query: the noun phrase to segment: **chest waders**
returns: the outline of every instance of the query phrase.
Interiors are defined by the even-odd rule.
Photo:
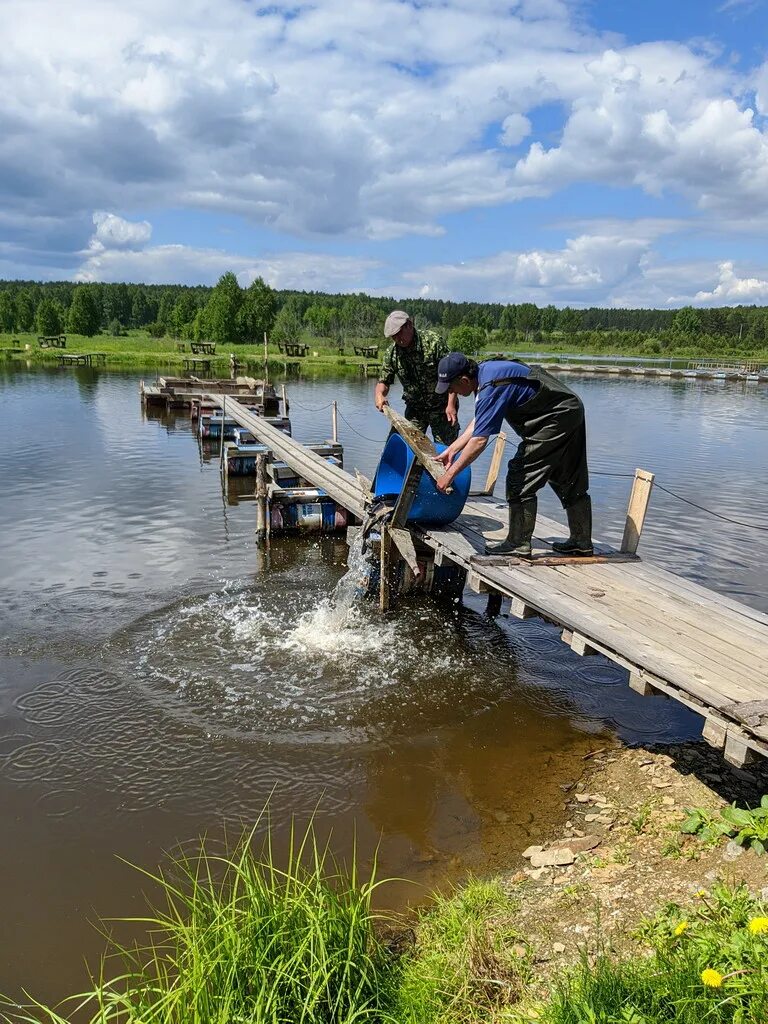
[[[537,512],[537,492],[547,484],[551,486],[566,511],[570,535],[567,540],[553,542],[553,550],[563,554],[583,556],[593,555],[591,536],[592,524],[583,404],[577,395],[562,382],[539,366],[531,367],[527,377],[498,377],[479,388],[513,385],[537,387],[536,394],[504,416],[521,439],[515,454],[508,464],[506,495],[509,506],[509,526],[507,539],[500,544],[487,546],[488,553],[530,557]]]

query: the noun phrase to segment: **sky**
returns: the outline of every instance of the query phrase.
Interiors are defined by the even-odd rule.
[[[0,278],[210,284],[232,269],[244,287],[258,275],[279,288],[543,305],[658,307],[768,304],[768,0],[273,0],[0,0]]]

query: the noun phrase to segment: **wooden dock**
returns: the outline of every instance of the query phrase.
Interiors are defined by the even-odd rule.
[[[538,616],[559,626],[562,638],[578,655],[603,655],[628,671],[628,685],[640,694],[669,696],[704,718],[703,735],[731,764],[742,765],[761,755],[768,758],[768,616],[641,559],[597,545],[598,559],[577,561],[552,556],[551,539],[566,534],[563,526],[540,515],[534,540],[534,561],[483,557],[486,537],[506,527],[506,504],[482,494],[469,499],[461,516],[449,528],[403,527],[396,505],[390,527],[382,527],[382,580],[386,573],[385,559],[402,557],[418,575],[433,578],[423,570],[423,552],[428,552],[434,566],[452,565],[465,571],[470,589],[488,594],[491,613],[497,615],[506,600],[511,615],[522,619]],[[366,516],[370,497],[368,482],[335,466],[231,400],[226,402],[226,412],[304,478],[310,480],[360,520]],[[223,395],[208,395],[209,400],[222,405]],[[394,546],[385,542],[390,531]]]
[[[768,368],[763,367],[755,368],[706,365],[684,368],[660,367],[627,364],[555,363],[542,363],[545,369],[551,372],[587,375],[595,374],[600,375],[688,380],[721,380],[763,384],[768,383]]]

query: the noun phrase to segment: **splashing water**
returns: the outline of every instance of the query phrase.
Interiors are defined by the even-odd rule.
[[[303,565],[300,588],[296,586],[296,567],[268,573],[253,586],[231,583],[222,591],[181,601],[139,621],[111,645],[134,662],[136,676],[152,700],[163,702],[172,714],[219,733],[286,743],[367,741],[390,731],[407,732],[426,719],[433,723],[468,711],[467,704],[488,707],[510,686],[510,671],[499,660],[498,651],[485,647],[484,630],[452,629],[447,643],[445,612],[425,602],[406,607],[384,620],[375,605],[363,599],[360,588],[367,570],[360,545],[350,550],[347,571],[329,595],[327,567]]]

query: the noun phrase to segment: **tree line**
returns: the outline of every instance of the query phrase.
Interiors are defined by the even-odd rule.
[[[273,290],[260,277],[243,289],[233,273],[225,273],[214,287],[201,286],[14,281],[0,280],[0,331],[7,333],[74,334],[92,336],[104,330],[119,336],[130,329],[146,329],[152,336],[215,341],[223,344],[260,343],[265,332],[274,340],[297,340],[302,334],[339,343],[349,338],[382,338],[384,317],[394,308],[405,308],[413,315],[417,326],[439,328],[457,348],[473,352],[488,342],[533,344],[576,335],[594,347],[660,352],[686,341],[711,349],[761,347],[768,341],[768,307],[746,306],[678,310],[556,307],[552,305],[457,302],[429,298],[402,299],[354,294]]]

